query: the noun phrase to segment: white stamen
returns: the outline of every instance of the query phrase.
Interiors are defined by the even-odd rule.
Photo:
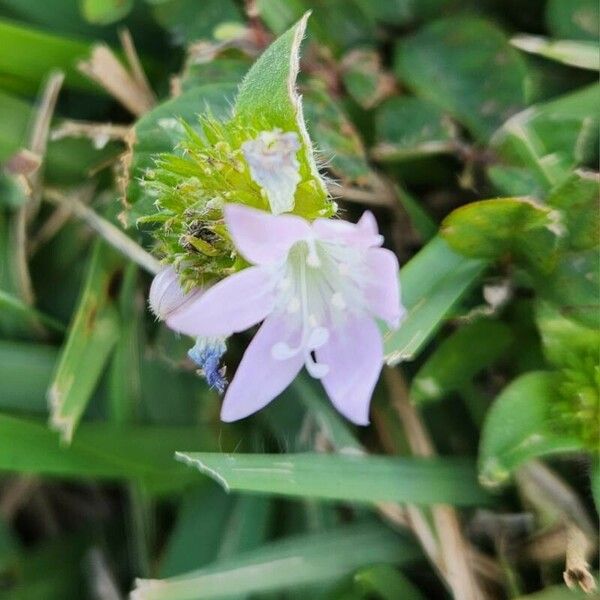
[[[308,357],[305,363],[305,365],[309,373],[313,378],[320,379],[327,375],[329,372],[329,366],[322,363],[318,363],[311,358],[313,357]]]
[[[290,347],[287,343],[283,342],[279,342],[273,346],[271,350],[271,356],[276,360],[282,361],[287,360],[294,356],[298,353],[298,349],[294,349]]]
[[[307,256],[306,260],[306,264],[312,268],[318,268],[321,264],[318,255],[314,252],[310,252]]]
[[[364,302],[360,276],[363,271],[363,255],[341,245],[326,242],[310,237],[299,242],[291,248],[281,274],[281,278],[277,289],[279,293],[277,303],[281,312],[285,313],[292,322],[292,329],[298,332],[293,345],[286,342],[278,342],[270,349],[273,359],[282,361],[301,356],[310,375],[316,378],[326,377],[330,369],[328,365],[317,362],[313,352],[329,343],[331,329],[340,325],[348,316],[345,310],[351,307],[353,312],[359,313],[363,310]]]
[[[310,332],[307,342],[307,346],[312,350],[319,348],[326,344],[329,338],[329,332],[327,328],[321,327],[317,327]]]
[[[335,293],[334,293],[331,299],[331,302],[334,307],[340,310],[343,310],[347,308],[347,305],[345,300],[341,293],[337,292]]]

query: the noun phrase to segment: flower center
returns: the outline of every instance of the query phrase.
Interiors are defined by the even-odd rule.
[[[286,261],[281,268],[276,305],[276,309],[289,320],[291,330],[300,334],[299,340],[293,345],[281,341],[272,347],[272,356],[278,360],[285,360],[303,352],[307,370],[315,378],[324,377],[329,371],[329,366],[316,361],[312,353],[328,342],[332,330],[336,329],[352,314],[363,313],[364,301],[361,282],[365,271],[364,261],[354,248],[330,242],[311,240],[297,242],[290,250]]]

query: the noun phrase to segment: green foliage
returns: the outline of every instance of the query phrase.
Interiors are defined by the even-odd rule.
[[[559,214],[549,208],[526,199],[506,198],[471,203],[454,211],[443,223],[441,231],[444,238],[453,249],[468,256],[490,259],[507,258],[523,262],[533,269],[546,273],[554,266],[560,238],[564,233]]]
[[[363,523],[343,527],[316,534],[306,534],[265,545],[256,550],[243,553],[236,557],[170,580],[162,581],[140,581],[132,596],[149,600],[185,600],[224,597],[242,593],[263,592],[310,584],[321,584],[343,576],[364,565],[375,563],[410,563],[418,557],[418,551],[413,544],[375,523]],[[363,548],[362,552],[355,552],[358,547]]]
[[[379,160],[388,161],[396,161],[412,159],[432,154],[448,153],[453,150],[456,131],[448,117],[433,103],[413,97],[397,97],[387,101],[377,110],[376,125],[377,143],[373,150],[374,154]]]
[[[486,266],[485,261],[465,258],[453,252],[441,238],[436,238],[426,245],[401,271],[400,283],[403,302],[408,311],[401,328],[385,333],[385,348],[388,364],[395,364],[402,360],[413,360],[425,344],[435,332],[462,295],[470,288]]]
[[[563,39],[586,39],[597,40],[598,27],[600,26],[600,9],[594,0],[548,0],[546,8],[546,23],[551,32],[555,37]]]
[[[109,24],[118,21],[127,15],[131,10],[133,6],[133,0],[82,0],[81,4],[81,8],[84,18],[91,23],[103,25]]]
[[[442,399],[450,393],[459,391],[466,388],[480,371],[491,365],[506,353],[512,340],[510,328],[498,321],[480,318],[456,330],[453,334],[443,341],[423,365],[412,380],[411,397],[416,403]]]
[[[305,18],[275,42],[252,67],[240,85],[231,118],[225,122],[208,115],[200,117],[200,125],[196,130],[182,120],[184,95],[172,102],[181,106],[158,107],[136,132],[144,145],[158,146],[161,142],[149,137],[155,132],[154,123],[167,132],[154,137],[171,137],[170,147],[178,137],[178,154],[154,155],[154,166],[145,171],[143,185],[147,196],[155,199],[156,212],[150,212],[139,218],[137,222],[158,224],[155,232],[158,242],[157,253],[176,267],[185,286],[204,285],[221,278],[237,268],[236,255],[222,223],[222,210],[225,203],[236,202],[268,211],[270,200],[261,186],[254,180],[242,149],[244,143],[258,138],[262,132],[279,131],[296,133],[301,143],[299,153],[299,179],[293,198],[293,212],[309,218],[330,215],[334,209],[317,168],[303,118],[301,101],[295,90],[299,47],[305,27]],[[163,119],[156,113],[167,114],[174,110],[179,112],[179,118]]]
[[[114,250],[102,242],[96,242],[90,262],[85,284],[70,326],[65,344],[48,392],[48,399],[51,411],[51,425],[61,433],[63,441],[70,443],[77,425],[86,407],[102,373],[110,352],[117,340],[119,325],[118,316],[113,300],[120,281],[122,265]]]
[[[571,511],[591,512],[600,502],[599,438],[600,238],[598,155],[598,3],[593,0],[550,0],[530,4],[497,0],[137,0],[0,0],[0,541],[0,598],[65,599],[92,593],[141,599],[268,598],[340,600],[457,597],[447,573],[424,558],[430,552],[445,563],[449,531],[433,513],[441,502],[457,511],[470,547],[468,564],[489,566],[497,597],[547,600],[580,596],[562,585],[561,547],[551,561],[525,559],[532,547],[544,548],[546,518],[523,484],[529,460],[547,461],[555,473],[542,498],[560,521],[571,520]],[[219,422],[220,399],[198,376],[186,353],[192,342],[157,323],[145,305],[154,262],[144,251],[177,266],[187,286],[213,281],[245,265],[235,254],[222,221],[222,205],[234,201],[269,210],[271,198],[252,177],[242,145],[276,129],[298,135],[299,179],[292,212],[310,219],[330,215],[354,221],[368,208],[401,263],[400,286],[407,315],[397,331],[382,326],[388,371],[374,393],[370,428],[354,428],[337,413],[316,381],[302,373],[280,399],[252,418],[232,425]],[[142,80],[129,49],[121,49],[118,31],[128,28],[157,103],[134,120],[111,93],[77,70],[97,43],[104,43],[130,73],[110,76],[122,92],[135,95]],[[67,75],[55,109],[45,124],[41,91],[49,74],[58,69]],[[23,147],[40,153],[41,168],[25,176],[12,158]],[[226,360],[230,380],[250,337],[231,337]],[[411,453],[422,426],[439,456],[426,459]],[[512,516],[533,513],[535,524],[525,538],[512,536]],[[53,130],[66,124],[80,136],[54,139]],[[509,488],[496,502],[480,485]],[[114,128],[109,143],[93,124]],[[493,540],[479,528],[479,522],[493,523]],[[419,535],[397,535],[410,521]],[[452,559],[461,557],[461,545],[452,543]]]
[[[504,483],[515,469],[526,461],[536,457],[557,453],[577,451],[583,447],[577,436],[562,432],[560,425],[552,419],[551,407],[558,399],[557,387],[560,383],[560,375],[549,372],[531,372],[516,379],[497,397],[487,416],[482,434],[480,450],[480,480],[486,485],[492,486]]]
[[[481,141],[487,141],[494,130],[525,105],[527,74],[524,62],[511,46],[503,33],[488,21],[471,18],[453,18],[434,22],[400,44],[397,50],[396,65],[397,75],[419,95],[446,110],[462,123]]]
[[[179,452],[177,458],[212,478],[227,490],[268,493],[272,494],[366,502],[393,501],[421,504],[448,503],[463,505],[486,502],[486,498],[475,482],[474,471],[471,465],[461,460],[441,459],[436,460],[313,454],[288,454],[284,459],[277,455],[232,455]],[[411,480],[411,487],[405,486],[404,480]]]

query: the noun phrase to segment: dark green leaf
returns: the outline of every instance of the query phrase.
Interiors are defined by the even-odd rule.
[[[534,270],[546,273],[556,264],[559,244],[565,233],[559,212],[525,198],[502,198],[475,202],[458,208],[442,222],[441,234],[454,250],[467,256],[491,260],[508,257],[523,262]]]
[[[394,161],[407,160],[427,155],[453,152],[455,145],[456,130],[451,121],[434,103],[414,97],[401,97],[388,100],[378,108],[376,115],[376,143],[372,150],[374,158],[384,161]]]
[[[468,127],[475,137],[484,141],[505,121],[524,106],[525,98],[526,69],[522,59],[509,43],[503,32],[490,22],[481,19],[464,17],[441,20],[428,25],[401,43],[396,55],[396,71],[401,80],[405,81],[418,95],[431,101],[454,116]]]
[[[416,374],[411,383],[411,400],[418,402],[442,399],[449,393],[467,386],[478,373],[504,355],[512,340],[510,329],[504,324],[498,321],[482,318],[461,327],[441,343]]]
[[[156,20],[171,33],[175,43],[182,45],[200,39],[212,39],[214,31],[221,23],[241,22],[241,14],[235,3],[231,0],[204,0],[200,3],[196,0],[165,0],[155,3],[153,10]]]
[[[548,0],[546,8],[546,22],[554,37],[561,39],[587,39],[597,41],[600,27],[600,9],[596,0]]]

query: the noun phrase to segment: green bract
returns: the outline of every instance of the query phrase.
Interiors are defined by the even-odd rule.
[[[208,106],[197,106],[198,120],[194,126],[181,119],[163,118],[159,126],[177,140],[172,151],[156,154],[153,167],[146,170],[142,182],[143,192],[153,198],[154,204],[136,222],[157,224],[153,232],[158,242],[157,253],[177,268],[186,286],[201,285],[224,276],[243,265],[236,255],[223,222],[222,208],[227,203],[238,203],[272,212],[292,212],[308,219],[331,216],[335,211],[335,204],[329,199],[324,182],[319,173],[303,118],[301,99],[295,88],[299,65],[299,48],[306,25],[308,12],[298,23],[274,42],[252,67],[240,85],[233,111],[229,119],[221,120],[214,116]],[[272,159],[285,162],[273,165]]]

